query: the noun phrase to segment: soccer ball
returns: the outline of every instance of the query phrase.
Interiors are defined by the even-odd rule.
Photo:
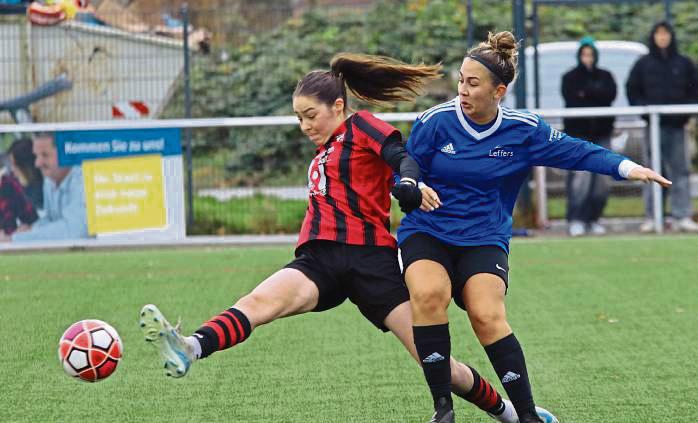
[[[83,320],[73,324],[65,331],[60,339],[58,353],[60,361],[66,373],[70,376],[86,382],[97,382],[110,376],[115,370],[122,356],[123,349],[121,340],[115,329],[105,322],[98,320]]]

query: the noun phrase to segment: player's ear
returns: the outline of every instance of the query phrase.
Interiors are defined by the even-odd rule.
[[[341,98],[337,98],[332,106],[333,112],[338,115],[344,112],[345,104],[344,100]]]
[[[494,95],[494,99],[498,101],[502,99],[506,94],[507,90],[507,87],[503,84],[499,84],[495,89]]]

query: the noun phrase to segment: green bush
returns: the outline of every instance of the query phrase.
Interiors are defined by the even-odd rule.
[[[195,218],[195,224],[187,229],[190,235],[215,234],[219,235],[234,234],[294,234],[299,232],[307,207],[307,200],[284,200],[273,196],[255,195],[251,197],[220,201],[212,197],[197,197],[194,202]],[[391,210],[391,228],[396,229],[403,215],[398,206],[394,200]]]
[[[211,197],[195,197],[194,202],[195,224],[187,229],[190,234],[215,234],[219,235],[234,234],[286,234],[297,233],[300,229],[307,206],[307,200],[283,200],[270,196],[257,195],[250,197],[220,201]]]
[[[283,200],[276,197],[257,195],[247,198],[230,200],[222,202],[210,197],[200,197],[195,200],[195,226],[188,228],[189,234],[295,234],[299,232],[307,207],[307,200]],[[643,217],[644,209],[641,197],[611,197],[604,213],[604,217]],[[566,210],[565,198],[549,198],[548,203],[549,219],[564,219]],[[393,200],[391,211],[391,229],[395,232],[404,214],[400,211],[397,202]],[[698,199],[694,199],[694,206],[698,211]]]
[[[418,111],[455,96],[455,79],[453,74],[467,49],[466,41],[467,25],[465,2],[460,0],[381,0],[366,14],[347,13],[330,15],[314,9],[300,17],[291,19],[274,31],[251,37],[241,46],[231,44],[223,47],[228,58],[222,61],[220,51],[206,56],[195,56],[192,72],[193,117],[288,115],[292,113],[291,96],[297,81],[309,70],[327,68],[330,59],[336,52],[347,51],[389,55],[408,62],[442,62],[447,75],[443,80],[430,86],[428,92],[413,103],[395,105],[395,111]],[[195,155],[217,154],[222,150],[226,151],[226,179],[235,185],[261,185],[272,179],[291,174],[302,175],[313,152],[313,145],[302,136],[296,125],[258,128],[213,128],[194,131]],[[581,7],[547,6],[540,8],[541,27],[540,42],[578,39],[587,33],[599,39],[621,39],[645,42],[652,23],[663,16],[663,3],[651,4],[597,5]],[[476,3],[474,14],[476,41],[485,39],[488,31],[511,29],[511,1]],[[698,9],[693,1],[678,1],[673,6],[677,33],[682,51],[698,59]],[[166,112],[167,117],[183,116],[183,96],[180,88]],[[407,135],[410,124],[398,126]],[[364,106],[355,102],[356,109]]]

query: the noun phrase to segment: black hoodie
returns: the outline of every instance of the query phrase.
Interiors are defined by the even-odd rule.
[[[617,94],[617,87],[611,73],[596,66],[598,59],[598,51],[591,42],[583,42],[577,52],[578,65],[562,76],[562,93],[566,107],[610,107]],[[599,138],[611,136],[614,125],[614,116],[613,117],[569,118],[564,119],[565,132],[571,136],[591,141],[595,141]],[[591,47],[594,52],[594,63],[591,70],[587,69],[580,61],[581,53],[584,47]]]
[[[649,54],[643,56],[636,62],[631,71],[626,84],[626,88],[629,104],[634,105],[689,104],[698,102],[698,72],[690,59],[678,53],[677,43],[673,27],[667,22],[659,22],[653,27],[648,39]],[[655,45],[654,35],[659,27],[663,27],[671,33],[671,42],[668,48],[664,52]],[[661,118],[661,124],[667,126],[682,127],[690,117],[686,115],[666,115]]]

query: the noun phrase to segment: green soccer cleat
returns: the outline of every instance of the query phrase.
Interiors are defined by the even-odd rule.
[[[179,324],[173,327],[155,305],[149,304],[143,307],[140,313],[140,326],[142,330],[146,341],[152,343],[159,351],[167,376],[178,378],[187,374],[194,359],[194,353],[192,347],[186,342],[179,329]]]
[[[547,410],[541,407],[536,406],[536,411],[538,415],[539,418],[545,423],[559,423],[558,419],[551,413]]]
[[[559,423],[558,419],[551,413],[545,409],[541,407],[536,406],[536,416],[531,415],[527,415],[520,418],[520,423]]]

